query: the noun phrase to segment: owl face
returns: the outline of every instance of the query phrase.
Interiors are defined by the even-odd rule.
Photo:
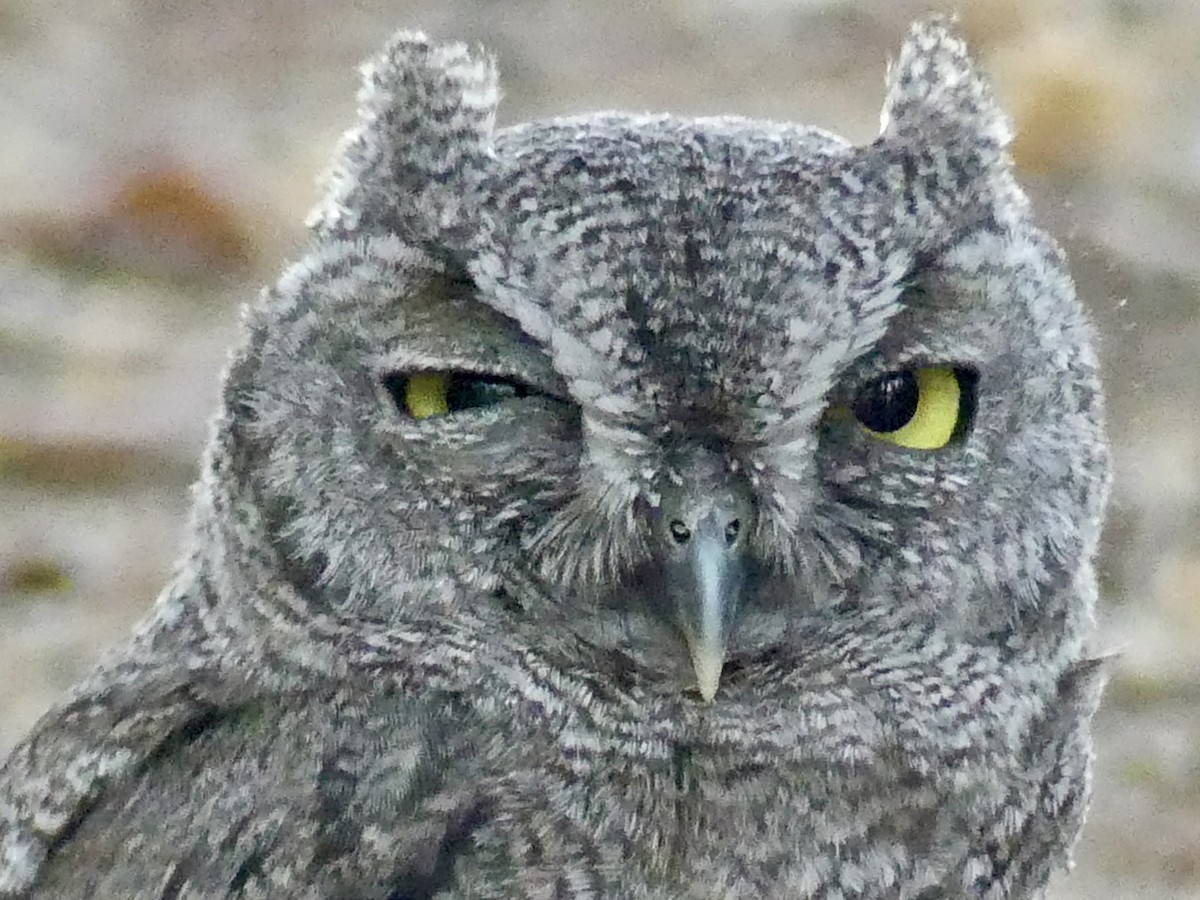
[[[1092,551],[1103,490],[1102,416],[1089,335],[1056,247],[1032,225],[1004,154],[1005,126],[954,40],[933,47],[910,43],[892,74],[881,139],[857,148],[819,130],[742,120],[604,116],[533,123],[493,133],[491,69],[458,51],[392,50],[368,74],[367,110],[313,225],[325,248],[288,274],[253,316],[256,366],[231,404],[248,411],[241,439],[265,528],[290,577],[320,608],[387,628],[423,616],[470,616],[579,656],[632,690],[716,697],[820,643],[848,620],[869,617],[885,628],[939,628],[964,640],[1014,646],[1066,615],[1054,598]],[[414,82],[439,99],[420,121],[405,115]]]

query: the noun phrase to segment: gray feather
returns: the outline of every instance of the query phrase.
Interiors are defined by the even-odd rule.
[[[332,167],[306,255],[247,309],[205,455],[187,554],[138,635],[46,716],[0,769],[0,897],[271,898],[1036,898],[1069,857],[1088,802],[1093,714],[1103,667],[1086,650],[1096,589],[1093,561],[1108,484],[1107,444],[1093,338],[1057,245],[1034,224],[1007,157],[1008,124],[951,28],[937,18],[915,26],[889,73],[881,137],[861,147],[815,128],[740,119],[601,114],[493,129],[497,77],[487,56],[403,33],[366,69],[358,119]],[[727,536],[747,572],[713,702],[702,700],[663,540],[664,492],[707,502],[729,486],[754,514]],[[930,366],[953,366],[965,397],[954,436],[935,450],[897,447],[855,421],[864,384]],[[454,373],[492,398],[422,418],[406,405],[405,385],[419,373]]]

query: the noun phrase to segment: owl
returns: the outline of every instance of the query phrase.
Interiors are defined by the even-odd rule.
[[[7,898],[460,898],[631,898],[637,900],[1036,898],[1069,858],[1089,799],[1090,731],[1104,666],[1086,647],[1096,589],[1093,561],[1109,477],[1094,338],[1056,243],[1035,226],[1008,156],[1009,126],[950,23],[934,18],[914,25],[887,75],[880,137],[859,147],[817,128],[728,117],[598,114],[494,128],[498,77],[486,54],[402,32],[365,68],[358,115],[331,168],[303,258],[246,310],[202,464],[186,551],[147,621],[37,725],[0,769],[0,896]]]

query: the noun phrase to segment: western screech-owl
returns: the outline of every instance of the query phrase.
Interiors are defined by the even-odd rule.
[[[402,33],[366,68],[358,124],[346,137],[311,225],[309,252],[248,310],[204,459],[187,553],[147,622],[20,743],[0,775],[0,897],[61,898],[1033,898],[1067,859],[1088,799],[1091,718],[1101,667],[1085,648],[1096,587],[1092,564],[1107,485],[1106,446],[1093,340],[1057,246],[1034,225],[1008,156],[1009,126],[951,28],[936,18],[914,26],[889,74],[880,137],[861,147],[811,127],[739,119],[599,114],[493,129],[497,77],[487,56]]]

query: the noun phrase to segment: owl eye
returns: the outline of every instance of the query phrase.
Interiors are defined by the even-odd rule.
[[[967,430],[974,412],[976,375],[973,371],[947,366],[928,366],[890,372],[873,379],[861,388],[851,407],[853,414],[866,431],[879,439],[907,448],[925,450],[939,449]]]
[[[533,391],[529,386],[509,378],[470,372],[451,371],[447,372],[424,372],[388,375],[384,383],[400,411],[417,420],[491,406],[509,399],[528,397]]]

